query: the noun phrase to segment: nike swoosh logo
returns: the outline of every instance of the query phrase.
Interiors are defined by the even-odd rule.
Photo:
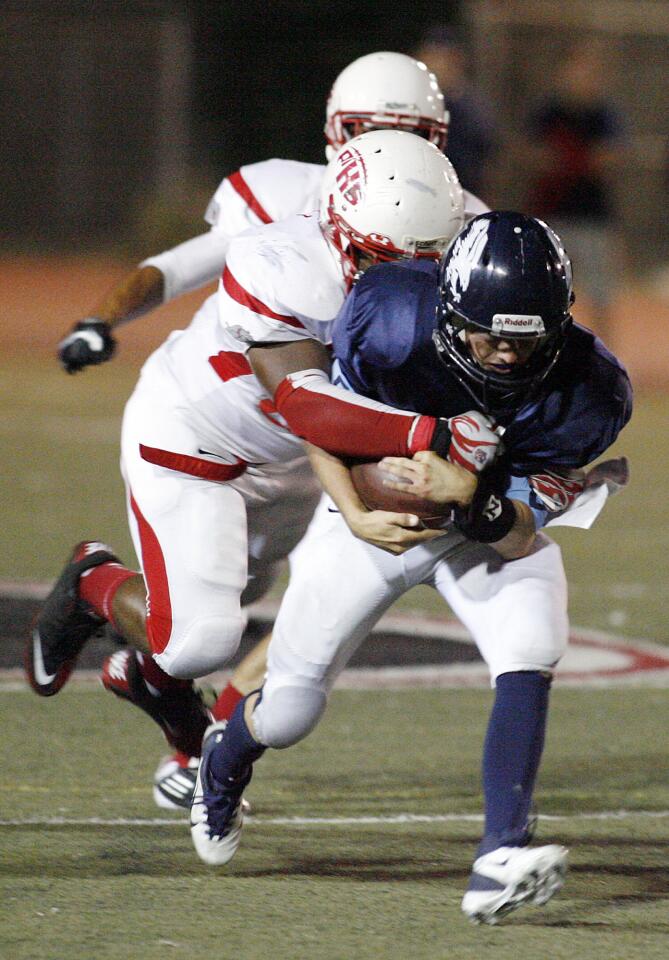
[[[33,670],[36,681],[41,686],[48,686],[56,679],[57,673],[51,675],[46,672],[44,664],[40,636],[36,627],[33,631]]]

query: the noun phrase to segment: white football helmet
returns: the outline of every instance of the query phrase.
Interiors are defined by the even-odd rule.
[[[325,132],[327,142],[326,155],[329,161],[338,148],[353,137],[371,129],[392,128],[413,132],[436,144],[442,151],[445,146],[449,116],[444,105],[444,98],[434,74],[422,63],[405,54],[390,52],[378,52],[363,56],[346,67],[335,80],[327,102]]]
[[[437,260],[464,224],[463,192],[453,166],[437,146],[414,134],[395,130],[377,130],[359,135],[344,145],[326,167],[321,190],[320,223],[326,238],[339,254],[347,286],[351,285],[362,268],[361,254],[371,263],[401,258],[428,257]]]

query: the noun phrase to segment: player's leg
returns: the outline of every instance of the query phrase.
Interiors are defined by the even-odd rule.
[[[134,576],[129,578],[119,586],[112,599],[110,611],[110,622],[115,631],[127,644],[144,653],[151,653],[146,634],[146,586],[142,574],[138,573]]]
[[[543,749],[552,672],[567,644],[566,585],[559,548],[542,536],[532,556],[490,569],[484,556],[488,548],[472,546],[470,570],[460,569],[458,578],[443,565],[438,572],[435,583],[464,624],[469,628],[490,668],[496,690],[484,745],[483,764],[483,784],[485,803],[485,828],[462,909],[475,921],[492,923],[525,901],[543,903],[561,886],[566,865],[566,850],[554,845],[529,850],[528,824],[535,782]]]
[[[138,492],[132,491],[131,502],[148,595],[147,633],[153,656],[130,650],[119,651],[106,661],[102,681],[108,689],[146,711],[161,726],[171,744],[189,756],[197,755],[209,717],[191,680],[222,668],[236,650],[244,624],[239,598],[246,578],[246,553],[245,508],[243,498],[229,486],[178,476],[161,476],[168,471],[149,465],[153,481],[138,484]],[[178,491],[173,507],[161,500],[161,482],[166,482],[169,499]]]
[[[202,735],[210,717],[192,683],[193,678],[203,676],[223,666],[237,648],[244,622],[239,600],[246,581],[246,515],[243,497],[227,483],[216,483],[151,464],[140,455],[140,442],[166,449],[197,450],[198,441],[176,406],[169,407],[169,394],[150,376],[144,376],[126,407],[122,436],[122,468],[128,494],[130,527],[137,554],[140,558],[148,595],[146,629],[151,656],[134,651],[121,651],[104,663],[103,682],[108,689],[145,710],[156,720],[173,746],[190,756],[199,753]]]
[[[290,462],[268,466],[260,473],[255,470],[253,476],[243,475],[233,485],[246,498],[248,539],[248,579],[242,595],[242,606],[247,607],[265,595],[275,582],[283,562],[293,551],[305,533],[321,495],[321,489],[305,456]],[[265,677],[267,649],[271,638],[269,634],[255,646],[236,667],[230,679],[210,709],[215,720],[227,721],[242,698],[261,686]],[[190,808],[197,774],[197,764],[194,759],[180,755],[163,758],[154,776],[154,798],[158,806]]]
[[[275,465],[267,470],[266,477],[254,479],[252,488],[245,477],[236,485],[243,491],[247,490],[248,560],[248,581],[242,596],[242,606],[249,606],[267,594],[277,579],[283,562],[291,555],[304,536],[320,498],[322,491],[305,456],[287,464]],[[235,668],[228,683],[213,706],[212,713],[217,720],[229,719],[235,707],[241,698],[261,686],[265,674],[267,650],[271,637],[271,632],[261,640]]]
[[[268,653],[267,676],[260,695],[256,692],[238,704],[226,728],[216,725],[206,733],[191,817],[192,836],[197,852],[209,864],[223,864],[233,856],[239,842],[242,821],[239,803],[255,762],[267,747],[285,748],[306,737],[321,719],[335,678],[386,608],[406,589],[401,559],[356,541],[339,516],[319,513],[299,550],[299,559],[292,563],[290,582],[282,601]]]

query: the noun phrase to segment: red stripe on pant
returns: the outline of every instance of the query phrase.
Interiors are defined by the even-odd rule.
[[[139,448],[141,458],[147,462],[192,476],[217,482],[226,482],[236,478],[245,472],[247,468],[247,463],[239,459],[234,464],[218,463],[204,459],[148,446],[140,443]]]
[[[158,538],[150,525],[146,520],[131,493],[130,504],[138,526],[141,547],[143,571],[147,589],[147,609],[146,628],[149,645],[153,653],[162,653],[169,641],[172,630],[172,612],[169,587],[164,557]]]

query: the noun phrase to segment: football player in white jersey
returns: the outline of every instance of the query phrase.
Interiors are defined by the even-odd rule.
[[[195,757],[208,719],[190,680],[221,668],[235,652],[244,626],[243,606],[260,596],[273,581],[277,563],[288,555],[304,533],[319,494],[298,435],[345,455],[407,454],[434,446],[447,452],[453,442],[447,424],[360,399],[330,384],[327,350],[331,325],[356,272],[368,264],[398,257],[437,257],[463,223],[463,194],[450,163],[435,145],[411,133],[376,130],[356,138],[339,151],[325,172],[322,210],[250,231],[231,242],[219,293],[209,298],[186,331],[175,332],[147,362],[124,416],[122,455],[132,533],[148,590],[146,628],[153,657],[125,650],[105,662],[104,685],[141,707],[159,723],[171,744],[184,753]],[[105,618],[124,630],[119,613],[123,591],[138,578],[100,544],[79,544],[43,609],[28,647],[27,666],[31,686],[42,695],[55,694],[67,679],[83,643]],[[370,514],[376,543],[419,542],[436,534],[413,528],[417,521],[404,515]],[[216,720],[230,707],[225,701],[212,708]],[[272,386],[264,389],[253,370]]]
[[[114,331],[118,327],[187,292],[218,279],[223,268],[230,239],[249,227],[282,220],[293,214],[312,211],[317,208],[324,165],[281,159],[273,159],[244,166],[223,180],[212,197],[204,216],[211,229],[203,234],[158,255],[147,258],[103,299],[91,316],[79,321],[59,346],[60,359],[68,373],[110,360],[116,350]],[[390,128],[414,132],[445,150],[449,117],[436,79],[423,64],[404,54],[380,51],[359,58],[344,69],[334,82],[326,107],[326,154],[328,161],[341,145],[365,130]],[[465,191],[465,208],[469,218],[488,209],[478,198]]]
[[[294,213],[311,211],[317,204],[324,166],[277,159],[245,166],[221,182],[204,215],[212,228],[206,233],[157,256],[148,258],[104,299],[93,316],[78,323],[58,348],[62,362],[69,373],[110,359],[115,350],[114,328],[185,292],[199,287],[221,275],[231,237],[252,226],[278,221]],[[388,127],[413,131],[443,149],[446,140],[447,120],[442,97],[434,78],[423,65],[403,54],[383,52],[363,56],[348,66],[335,81],[326,107],[326,153],[330,158],[339,146],[364,130]],[[128,576],[119,568],[116,582],[104,587],[106,615],[128,641],[148,653],[145,638],[145,588],[141,575]],[[185,753],[177,753],[159,766],[155,779],[154,797],[160,806],[188,805],[197,767]],[[221,697],[220,711],[231,713],[239,698],[257,686],[264,670],[267,641],[263,642],[240,664]],[[115,692],[121,691],[116,679],[129,655],[119,652],[105,666],[105,683]],[[464,193],[466,219],[487,208],[476,198]],[[85,575],[91,594],[103,572]],[[53,684],[33,683],[38,692],[53,691]]]

